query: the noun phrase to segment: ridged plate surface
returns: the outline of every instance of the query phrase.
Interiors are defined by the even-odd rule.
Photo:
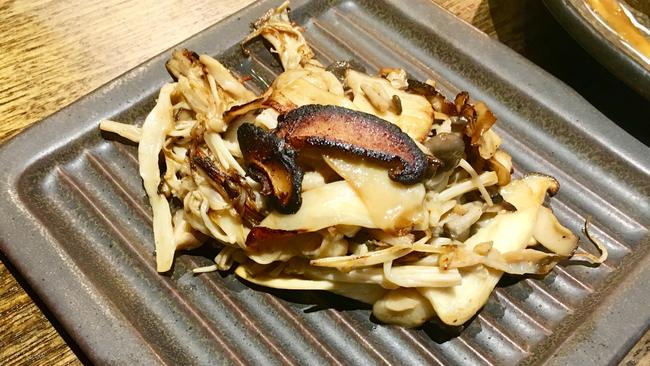
[[[207,264],[215,249],[178,255],[172,276],[159,275],[155,270],[150,210],[137,172],[136,147],[101,135],[96,124],[102,117],[139,124],[150,109],[158,89],[168,78],[163,65],[170,53],[160,55],[37,125],[3,146],[0,152],[1,184],[0,208],[5,215],[0,222],[0,246],[91,360],[99,364],[166,364],[170,365],[249,364],[384,364],[407,365],[434,364],[510,365],[539,363],[562,364],[605,364],[619,360],[650,324],[649,294],[650,262],[648,256],[650,213],[650,150],[614,125],[570,89],[509,50],[425,0],[409,1],[294,1],[293,18],[305,27],[306,37],[324,64],[337,60],[357,59],[372,72],[383,66],[402,66],[417,79],[434,79],[448,95],[467,89],[475,100],[484,100],[499,118],[498,130],[514,160],[518,176],[535,170],[556,176],[563,188],[549,203],[561,221],[578,234],[589,214],[593,219],[592,234],[606,245],[611,255],[604,265],[591,267],[569,263],[558,266],[546,278],[504,278],[483,310],[462,330],[444,330],[434,323],[416,331],[374,323],[367,307],[321,292],[266,291],[242,283],[231,274],[190,274],[190,268]],[[279,1],[261,1],[181,44],[200,53],[211,53],[242,74],[253,76],[250,86],[262,91],[281,69],[260,41],[251,43],[252,57],[243,57],[238,42],[248,33],[248,24]],[[581,233],[581,249],[594,251]]]

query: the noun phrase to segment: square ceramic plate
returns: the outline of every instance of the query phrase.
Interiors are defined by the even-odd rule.
[[[372,72],[383,66],[402,66],[417,79],[435,79],[448,95],[467,89],[475,100],[484,100],[499,118],[498,130],[515,162],[518,175],[535,170],[556,176],[563,188],[550,203],[561,221],[579,234],[587,215],[593,216],[593,235],[605,243],[611,255],[602,266],[560,265],[546,278],[503,281],[481,313],[454,335],[432,324],[416,331],[373,323],[368,308],[323,292],[267,292],[243,284],[232,275],[215,273],[193,276],[189,269],[209,262],[210,251],[178,255],[172,276],[159,275],[155,270],[150,211],[137,172],[136,147],[101,135],[97,123],[102,117],[139,124],[152,106],[159,87],[170,79],[163,66],[170,52],[159,55],[11,140],[0,149],[1,184],[0,208],[5,216],[0,222],[0,243],[3,251],[90,359],[97,364],[477,364],[510,365],[546,362],[552,364],[605,364],[619,360],[647,328],[650,321],[649,293],[650,261],[648,254],[650,214],[650,150],[622,131],[567,87],[516,54],[426,0],[400,2],[396,0],[294,1],[293,19],[305,27],[307,37],[323,63],[355,58]],[[281,69],[260,41],[251,44],[252,54],[246,59],[238,44],[248,32],[250,23],[280,1],[262,1],[249,7],[177,46],[215,55],[241,74],[253,75],[252,86],[261,91]],[[582,248],[593,250],[582,237]]]

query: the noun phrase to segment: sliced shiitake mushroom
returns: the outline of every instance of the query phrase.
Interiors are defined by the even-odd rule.
[[[422,152],[408,135],[395,125],[373,115],[336,106],[312,105],[305,105],[294,110],[279,118],[275,134],[284,140],[295,149],[299,150],[306,147],[323,148],[349,153],[390,165],[389,176],[392,180],[405,184],[412,184],[422,181],[429,172],[433,172],[440,163],[437,159],[433,159]]]
[[[261,264],[267,264],[278,261],[288,261],[293,257],[301,255],[303,251],[309,252],[318,249],[323,239],[320,233],[314,232],[308,232],[277,230],[259,226],[251,229],[246,239],[246,253],[248,257],[255,262]]]
[[[313,232],[303,232],[272,229],[265,227],[258,226],[251,229],[246,239],[246,246],[248,251],[259,252],[266,250],[272,247],[278,248],[284,246],[296,246],[296,245],[305,247],[305,242],[311,242],[316,241],[316,245],[320,244],[322,238],[320,234]]]
[[[269,196],[272,204],[277,211],[287,214],[294,213],[301,207],[301,188],[303,173],[296,161],[296,152],[284,143],[284,141],[273,134],[261,128],[251,124],[243,124],[237,131],[238,140],[247,168],[247,173],[255,180],[262,184],[262,194]]]
[[[395,125],[373,115],[336,106],[306,105],[295,109],[279,118],[277,128],[271,132],[250,124],[243,124],[238,130],[238,140],[250,176],[262,184],[262,193],[270,197],[272,205],[281,213],[289,214],[297,212],[301,204],[300,194],[303,172],[297,163],[297,151],[306,148],[316,148],[362,156],[389,166],[388,174],[392,180],[405,184],[415,184],[434,172],[442,163],[434,157],[424,154],[409,136],[403,132]]]

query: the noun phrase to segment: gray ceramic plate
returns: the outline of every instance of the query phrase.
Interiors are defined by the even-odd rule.
[[[544,0],[545,4],[564,28],[596,59],[613,74],[650,101],[650,64],[648,60],[643,58],[631,50],[614,31],[604,25],[587,4],[585,0]],[[636,20],[646,28],[650,27],[650,14],[643,13],[624,3],[624,6],[634,12]],[[633,0],[632,3],[638,3],[637,7],[645,7],[641,10],[647,11],[648,5],[643,5],[646,0]]]
[[[172,276],[155,273],[150,213],[136,168],[135,147],[100,135],[97,121],[104,117],[138,124],[145,116],[159,87],[169,79],[163,65],[169,53],[161,54],[11,140],[0,149],[1,185],[0,207],[5,216],[0,222],[0,247],[91,361],[101,364],[479,364],[508,365],[546,362],[555,364],[605,364],[619,360],[647,328],[650,320],[649,294],[650,260],[648,253],[650,216],[650,150],[617,127],[566,86],[511,51],[425,0],[402,2],[396,0],[302,1],[294,1],[294,19],[305,26],[307,36],[323,62],[354,58],[373,70],[383,66],[403,66],[418,79],[435,78],[447,93],[467,89],[474,98],[487,102],[500,120],[498,130],[514,158],[517,172],[541,171],[558,177],[563,189],[550,203],[562,222],[579,234],[587,215],[593,216],[593,234],[607,245],[611,257],[599,268],[564,263],[543,279],[504,280],[481,313],[461,330],[444,330],[432,324],[417,331],[375,324],[366,307],[323,293],[266,292],[246,285],[229,275],[215,273],[193,276],[188,269],[208,263],[209,252],[179,254]],[[255,86],[262,89],[280,69],[258,41],[250,58],[243,58],[238,43],[248,33],[248,24],[278,1],[265,1],[255,4],[183,43],[184,47],[213,54],[243,74],[255,75]],[[582,238],[582,247],[593,250]]]

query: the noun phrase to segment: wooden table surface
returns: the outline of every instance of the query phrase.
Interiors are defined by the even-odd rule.
[[[0,118],[0,143],[151,57],[167,49],[252,2],[248,0],[183,0],[98,0],[81,2],[73,0],[43,1],[24,0],[0,2]],[[44,309],[10,266],[0,254],[0,365],[76,365],[84,362],[83,355],[75,353],[61,336],[54,319],[43,314]],[[491,36],[537,62],[531,44],[544,42],[545,27],[555,24],[537,0],[432,0]],[[650,334],[646,334],[624,360],[622,364],[650,364]],[[567,37],[559,33],[552,33],[550,37]],[[565,80],[580,92],[580,86]],[[540,23],[539,18],[549,18]]]

